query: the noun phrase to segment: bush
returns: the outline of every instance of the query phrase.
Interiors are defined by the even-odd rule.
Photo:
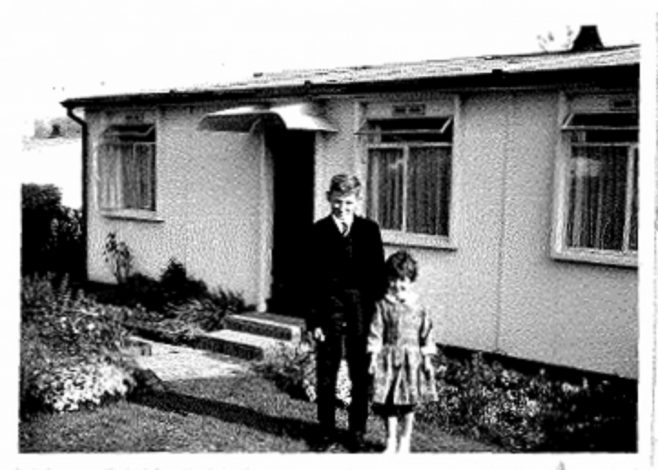
[[[293,347],[281,343],[276,351],[271,351],[266,355],[265,359],[254,365],[254,369],[264,377],[272,381],[281,389],[293,397],[314,402],[317,397],[316,389],[317,385],[316,366],[316,359],[313,345],[307,342],[303,342]],[[343,406],[347,406],[351,401],[351,386],[346,361],[342,360],[340,365],[336,387],[336,398]]]
[[[550,377],[542,370],[537,374],[523,374],[510,368],[505,368],[498,361],[486,362],[481,354],[474,354],[470,360],[455,360],[442,355],[438,361],[437,374],[438,402],[425,405],[419,412],[419,419],[447,429],[498,444],[511,451],[631,451],[635,450],[636,394],[628,386],[601,379],[595,386],[585,379],[577,384]]]
[[[82,215],[80,211],[61,205],[61,192],[56,186],[49,185],[23,184],[22,189],[22,225],[21,270],[24,275],[36,274],[55,273],[60,276],[67,275],[74,279],[82,279],[84,275],[84,247],[82,235]]]
[[[85,405],[99,404],[104,397],[124,395],[130,382],[129,375],[135,364],[122,352],[127,340],[127,333],[121,323],[131,314],[128,309],[101,305],[79,293],[73,293],[65,279],[57,284],[52,276],[25,277],[22,282],[21,301],[21,349],[20,368],[21,414],[25,415],[38,409],[59,410],[70,410]]]
[[[120,398],[125,396],[134,383],[131,373],[125,369],[113,364],[97,360],[87,361],[77,358],[68,361],[62,360],[45,370],[36,370],[32,375],[30,394],[30,399],[34,402],[41,404],[43,409],[60,412],[65,411],[74,411],[84,408],[94,407],[111,400]]]

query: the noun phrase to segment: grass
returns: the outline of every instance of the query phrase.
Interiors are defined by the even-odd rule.
[[[292,399],[268,381],[257,375],[248,374],[241,376],[167,382],[167,391],[145,395],[131,400],[113,403],[99,409],[60,414],[41,414],[19,424],[19,448],[22,453],[49,452],[247,452],[276,452],[289,453],[312,452],[318,429],[315,418],[315,404]],[[500,449],[419,425],[415,432],[412,450],[420,452],[494,452]],[[368,437],[371,452],[381,451],[384,434],[382,422],[370,417]],[[346,412],[341,410],[338,419],[341,427],[345,428]],[[337,452],[346,450],[338,447]]]

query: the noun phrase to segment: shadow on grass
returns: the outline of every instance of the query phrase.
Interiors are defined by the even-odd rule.
[[[273,416],[239,405],[182,394],[167,390],[155,392],[134,397],[130,400],[134,403],[167,412],[173,412],[185,415],[192,414],[212,417],[222,421],[241,425],[274,435],[304,441],[309,445],[310,450],[315,450],[321,437],[319,424],[293,418]]]

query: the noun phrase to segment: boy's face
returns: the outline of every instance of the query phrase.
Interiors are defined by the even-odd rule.
[[[395,296],[403,298],[409,293],[411,289],[412,281],[407,277],[401,278],[389,279],[389,292]]]
[[[342,194],[334,192],[327,194],[327,199],[330,205],[332,215],[340,220],[350,220],[353,216],[355,211],[358,198],[355,193]]]

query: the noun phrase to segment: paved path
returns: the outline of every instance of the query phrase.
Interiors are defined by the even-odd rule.
[[[228,356],[197,349],[166,344],[151,341],[140,338],[140,342],[148,343],[151,347],[151,356],[137,356],[136,359],[140,367],[152,370],[162,381],[182,380],[200,378],[210,378],[224,376],[231,376],[250,373],[249,363],[247,361]]]

